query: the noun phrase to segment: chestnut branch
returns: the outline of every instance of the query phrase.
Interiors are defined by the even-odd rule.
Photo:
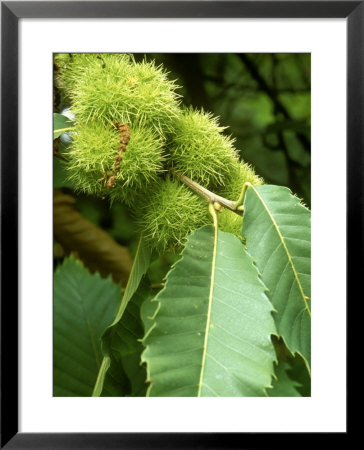
[[[244,209],[243,204],[244,196],[246,189],[245,184],[242,193],[237,201],[232,201],[218,195],[207,189],[196,182],[192,180],[186,176],[173,169],[172,168],[172,173],[183,183],[191,189],[210,203],[220,205],[234,212],[239,215],[243,215],[243,211]]]

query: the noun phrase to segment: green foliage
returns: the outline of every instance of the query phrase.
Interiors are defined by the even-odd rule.
[[[109,386],[115,376],[119,378],[122,371],[129,381],[128,389],[125,394],[129,396],[145,396],[147,387],[145,366],[140,365],[141,355],[143,348],[141,341],[144,335],[144,328],[140,313],[141,305],[150,294],[150,288],[148,280],[142,280],[137,290],[130,299],[124,312],[120,320],[114,325],[112,330],[107,338],[110,351],[110,368],[107,373],[102,395],[107,394]]]
[[[272,385],[272,390],[268,390],[267,392],[269,396],[278,397],[278,396],[283,397],[298,396],[309,397],[311,394],[311,384],[310,373],[307,367],[305,360],[297,353],[294,355],[290,352],[282,339],[273,335],[272,340],[276,351],[277,359],[275,366],[275,374]]]
[[[69,118],[64,115],[56,113],[54,113],[53,116],[53,139],[55,139],[62,135],[64,132],[73,126],[73,122]]]
[[[53,358],[54,368],[53,376],[54,388],[53,396],[90,396],[102,361],[101,342],[100,338],[103,332],[113,319],[121,294],[120,287],[114,284],[110,278],[104,280],[97,274],[91,275],[81,263],[73,258],[68,258],[56,271],[54,277],[54,301],[53,342],[54,354]]]
[[[68,179],[67,174],[67,168],[68,166],[66,162],[61,160],[60,158],[54,157],[53,160],[53,187],[56,188],[62,188],[64,187],[73,188],[73,186],[72,182]]]
[[[129,302],[137,290],[141,281],[143,277],[146,273],[148,269],[150,263],[151,253],[151,248],[147,245],[142,237],[141,237],[139,241],[137,251],[134,260],[132,270],[130,274],[128,282],[126,287],[117,313],[112,324],[108,328],[104,333],[103,338],[108,335],[113,326],[119,322]]]
[[[291,368],[288,362],[282,361],[278,364],[279,365],[275,364],[275,378],[272,384],[272,389],[268,390],[268,396],[273,397],[299,397],[301,396],[297,388],[301,386],[297,381],[293,380],[289,377],[288,373]]]
[[[71,191],[72,196],[60,194],[79,209],[96,226],[104,229],[134,261],[125,290],[97,273],[92,275],[71,255],[55,270],[54,329],[54,395],[63,396],[310,396],[310,212],[288,188],[264,184],[263,178],[255,173],[256,166],[267,180],[281,178],[300,192],[310,192],[302,180],[306,175],[309,118],[306,88],[307,74],[297,66],[294,72],[290,55],[156,55],[157,60],[170,61],[173,74],[169,75],[161,65],[140,55],[100,54],[59,54],[55,56],[55,103],[58,99],[57,111],[68,109],[74,116],[74,122],[60,114],[55,115],[54,166],[54,185]],[[288,80],[302,76],[299,93],[294,94]],[[175,77],[182,79],[185,105],[181,106]],[[64,258],[59,248],[56,265]],[[292,161],[293,167],[286,170],[285,161]],[[305,63],[305,57],[296,56],[298,62]],[[78,251],[64,243],[68,251]],[[227,123],[234,137],[227,134]]]
[[[130,344],[130,336],[127,334],[133,334],[137,339],[139,331],[142,327],[141,321],[139,322],[135,309],[139,310],[143,297],[143,293],[148,294],[147,287],[143,287],[137,292],[141,282],[148,269],[151,256],[151,249],[147,246],[142,238],[140,238],[131,273],[126,287],[118,307],[118,309],[113,321],[103,332],[102,339],[103,363],[92,394],[97,397],[103,392],[106,374],[111,365],[111,372],[117,372],[125,377],[130,376],[135,360],[135,356],[138,352],[140,347],[138,343],[134,341],[134,346]],[[126,310],[134,319],[134,323],[131,330],[123,317]],[[136,391],[133,387],[135,382],[129,378],[129,382],[128,393],[133,392],[139,392],[140,387]],[[123,360],[127,359],[131,357],[132,361],[128,361],[129,368],[124,367]],[[129,345],[123,346],[123,338],[129,340]],[[110,382],[115,377],[109,374]],[[106,385],[110,384],[106,379]]]
[[[266,388],[270,385],[275,355],[270,335],[276,332],[271,314],[272,308],[265,294],[266,289],[259,277],[252,260],[236,237],[219,231],[209,225],[196,231],[188,240],[180,260],[168,274],[166,285],[153,301],[159,304],[153,318],[154,322],[143,341],[146,349],[142,356],[142,360],[147,363],[148,380],[151,384],[147,393],[151,396],[264,396]]]
[[[293,354],[297,352],[302,355],[310,367],[310,302],[310,212],[287,188],[276,186],[265,185],[249,188],[245,198],[245,212],[243,226],[243,235],[246,239],[247,249],[256,261],[257,266],[269,290],[268,295],[275,309],[274,316],[278,333],[284,340],[288,348]]]

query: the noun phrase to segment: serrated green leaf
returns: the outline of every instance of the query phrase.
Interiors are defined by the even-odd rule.
[[[311,345],[310,328],[311,317],[310,304],[310,211],[300,203],[299,199],[293,195],[287,187],[264,185],[249,187],[246,193],[244,204],[243,236],[246,240],[247,250],[254,258],[263,280],[269,290],[268,296],[276,311],[274,317],[278,333],[284,340],[288,348],[293,354],[297,352],[303,356],[309,368],[310,364],[310,349]]]
[[[141,341],[144,335],[144,330],[141,315],[141,305],[147,299],[150,294],[150,284],[147,279],[143,279],[138,288],[129,302],[123,315],[118,323],[114,325],[109,337],[111,350],[110,361],[110,368],[106,376],[106,383],[113,374],[118,376],[121,366],[129,381],[129,389],[127,395],[134,396],[145,396],[147,387],[145,366],[141,366],[141,355],[143,348]]]
[[[67,117],[63,115],[58,113],[54,113],[53,116],[53,139],[55,139],[65,132],[70,130],[73,126],[74,122]]]
[[[120,363],[115,361],[111,365],[111,358],[103,358],[98,374],[97,379],[102,378],[102,397],[117,397],[126,396],[130,391],[130,382],[123,368]],[[94,391],[91,395],[94,396]],[[99,383],[97,380],[95,384]]]
[[[102,279],[98,273],[91,275],[81,262],[72,257],[65,260],[63,264],[56,271],[54,277],[54,316],[53,340],[54,355],[53,359],[54,367],[53,381],[54,385],[54,396],[91,396],[93,387],[102,361],[101,343],[100,339],[103,332],[115,316],[115,312],[121,296],[121,288],[112,282],[111,278]]]
[[[306,363],[303,357],[298,354],[296,354],[289,359],[290,368],[287,371],[289,378],[297,383],[296,388],[300,395],[304,397],[311,397],[311,375],[309,371]]]
[[[190,236],[180,259],[169,272],[164,289],[157,295],[154,301],[159,303],[153,324],[143,342],[146,347],[141,359],[147,364],[148,380],[151,384],[148,390],[148,396],[266,396],[265,389],[270,385],[275,354],[270,335],[275,333],[274,321],[271,315],[272,307],[265,293],[265,288],[250,257],[237,237],[231,234],[218,231],[216,221],[214,227],[206,226],[199,229]]]
[[[134,259],[132,268],[129,279],[122,298],[118,311],[114,320],[112,324],[108,328],[105,333],[106,334],[113,326],[119,322],[130,300],[134,294],[137,290],[142,279],[149,267],[150,259],[151,255],[151,251],[150,246],[146,245],[142,237],[141,237],[139,241],[137,251]]]
[[[288,372],[291,368],[290,364],[285,361],[279,361],[277,366],[275,363],[275,378],[272,383],[272,389],[268,389],[267,392],[269,397],[300,397],[301,395],[298,390],[301,385],[297,381],[293,380],[289,377]]]
[[[109,369],[112,367],[112,376],[117,377],[116,363],[113,360],[113,351],[114,333],[120,332],[120,328],[118,325],[124,314],[130,301],[135,294],[143,277],[148,270],[151,254],[151,250],[144,242],[142,236],[139,241],[138,248],[134,260],[133,265],[126,288],[118,308],[117,314],[109,327],[107,327],[102,336],[102,340],[103,362],[94,387],[93,396],[100,396],[103,391],[106,377]],[[119,358],[118,361],[120,377],[127,376],[127,368],[122,367],[122,362]]]
[[[158,303],[154,301],[153,303],[153,300],[154,296],[150,294],[142,304],[140,314],[141,312],[141,317],[144,329],[144,335],[148,334],[149,330],[153,326],[154,322],[153,317],[155,314],[158,307]]]

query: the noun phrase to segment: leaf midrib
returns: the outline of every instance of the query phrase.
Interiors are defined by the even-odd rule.
[[[261,203],[266,211],[270,219],[271,220],[280,240],[285,251],[296,281],[302,298],[302,300],[309,315],[311,318],[311,313],[307,303],[306,298],[295,267],[293,263],[292,258],[281,233],[278,225],[274,218],[270,212],[266,204],[263,199],[255,188],[254,186],[250,186],[259,199]]]
[[[209,335],[209,331],[211,319],[212,302],[214,290],[214,285],[216,269],[217,246],[218,240],[218,231],[217,216],[216,212],[213,207],[209,209],[212,214],[214,225],[214,242],[212,262],[211,273],[211,281],[208,304],[208,310],[204,341],[201,369],[198,391],[197,396],[200,397],[203,383],[204,372],[206,363],[207,351],[207,346]]]
[[[90,338],[91,343],[95,358],[97,367],[97,369],[99,369],[101,362],[99,359],[99,357],[95,340],[95,337],[91,326],[86,308],[86,307],[83,294],[80,295],[81,305],[84,315],[84,317],[88,331]]]

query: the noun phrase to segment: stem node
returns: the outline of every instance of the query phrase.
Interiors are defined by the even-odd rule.
[[[239,202],[240,198],[237,202],[229,200],[214,193],[197,183],[192,180],[186,176],[173,169],[172,168],[172,173],[183,183],[186,185],[196,193],[202,197],[208,202],[212,204],[215,210],[220,211],[224,207],[234,212],[239,215],[243,215],[243,210]]]

